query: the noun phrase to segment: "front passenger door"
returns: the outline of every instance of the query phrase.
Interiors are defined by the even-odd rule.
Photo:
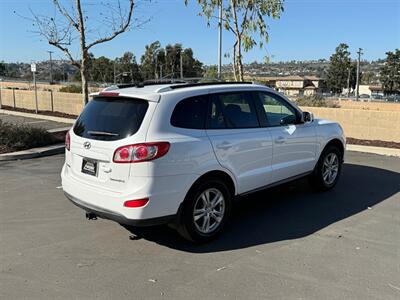
[[[266,92],[257,92],[255,97],[261,110],[265,113],[266,125],[270,130],[273,142],[272,175],[272,181],[276,182],[290,178],[313,170],[316,160],[316,152],[317,148],[316,139],[316,131],[313,123],[301,123],[300,116],[300,112],[284,99],[277,94]]]

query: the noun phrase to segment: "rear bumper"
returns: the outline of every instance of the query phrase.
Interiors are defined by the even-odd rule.
[[[191,184],[196,179],[192,176],[184,175],[149,177],[131,177],[121,190],[111,191],[100,186],[94,186],[88,183],[73,177],[68,165],[65,163],[61,173],[62,184],[62,188],[68,199],[78,206],[89,212],[92,212],[100,217],[113,220],[123,224],[133,225],[148,224],[150,225],[164,223],[177,215],[180,206],[184,199]],[[128,200],[140,199],[149,198],[150,200],[145,206],[137,208],[132,208],[124,207],[124,202]]]
[[[144,219],[129,219],[120,214],[116,212],[95,206],[91,204],[85,202],[71,195],[64,191],[66,198],[70,200],[74,204],[87,212],[92,213],[101,218],[108,219],[119,223],[124,225],[137,226],[151,226],[172,223],[175,219],[177,215],[170,215],[156,218]]]

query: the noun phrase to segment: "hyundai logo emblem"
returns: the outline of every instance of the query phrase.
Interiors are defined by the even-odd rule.
[[[91,147],[91,143],[87,141],[85,143],[84,141],[83,147],[86,149],[90,149]]]

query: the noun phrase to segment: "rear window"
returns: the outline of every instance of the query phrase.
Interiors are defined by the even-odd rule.
[[[148,107],[148,102],[144,100],[128,98],[112,97],[103,98],[97,97],[90,101],[86,106],[74,126],[74,133],[79,136],[92,139],[98,140],[113,141],[122,139],[130,136],[136,133],[140,127]]]
[[[203,96],[198,96],[196,97],[188,98],[181,101],[177,104],[172,114],[171,119],[171,125],[182,128],[197,129],[204,129],[207,109],[207,97]]]

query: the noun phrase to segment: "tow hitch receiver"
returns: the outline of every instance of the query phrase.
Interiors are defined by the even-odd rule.
[[[86,219],[89,220],[97,220],[97,217],[94,213],[86,212]]]

